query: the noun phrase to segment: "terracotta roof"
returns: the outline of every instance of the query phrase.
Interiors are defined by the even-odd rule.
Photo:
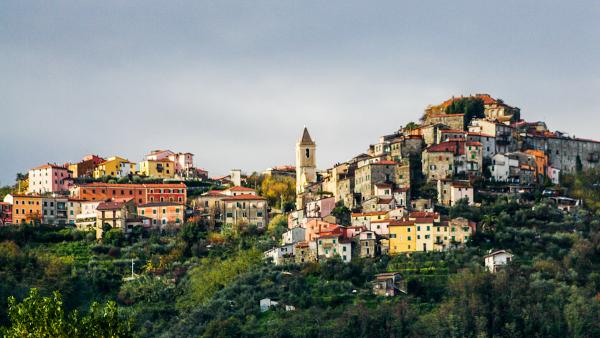
[[[439,216],[439,214],[435,212],[420,211],[416,211],[414,212],[410,212],[408,217],[415,218],[429,217],[438,218]]]
[[[415,218],[414,219],[414,223],[420,223],[418,224],[429,223],[433,223],[435,221],[433,217],[417,217]]]
[[[461,130],[451,129],[447,129],[449,130],[442,130],[439,132],[444,133],[465,133],[465,131]]]
[[[397,162],[389,160],[382,160],[378,162],[374,162],[370,164],[377,165],[394,165],[398,164]]]
[[[466,181],[453,181],[451,185],[454,187],[468,188],[472,187],[471,186],[470,182]]]
[[[471,135],[475,136],[486,137],[493,138],[494,136],[489,134],[485,134],[480,132],[467,132],[467,135]]]
[[[114,210],[124,208],[122,207],[126,204],[123,202],[118,202],[113,201],[109,202],[102,202],[97,206],[96,210]]]
[[[240,186],[235,186],[228,189],[226,190],[233,191],[255,191],[254,189],[246,187]]]
[[[309,246],[310,245],[306,242],[300,242],[296,244],[295,247],[300,248],[305,248]]]
[[[247,195],[228,196],[228,197],[223,199],[223,201],[230,201],[249,200],[265,200],[267,199],[261,196],[246,194]]]
[[[395,226],[414,226],[415,224],[416,223],[412,221],[400,220],[391,220],[388,226],[390,227]]]
[[[374,220],[370,222],[372,223],[388,223],[392,221],[389,219],[383,219],[381,220]]]
[[[381,215],[385,215],[389,213],[386,211],[375,211],[375,212],[357,213],[352,213],[351,216],[354,217],[371,216]]]
[[[148,203],[141,205],[138,206],[138,208],[151,207],[173,206],[183,206],[183,204],[180,204],[172,202],[155,202],[153,203]]]
[[[480,147],[482,146],[482,143],[475,141],[468,141],[466,142],[467,146],[471,146]]]
[[[55,169],[68,170],[66,167],[59,165],[55,164],[51,164],[49,163],[36,167],[35,167],[30,170],[35,170],[51,168]]]
[[[450,141],[448,142],[444,142],[434,145],[430,146],[425,150],[430,153],[437,152],[450,152],[456,154],[463,155],[464,153],[464,147],[461,143],[465,142],[457,141]]]
[[[223,195],[222,191],[216,190],[211,190],[207,192],[206,192],[200,196],[216,196],[214,197],[223,196],[228,196],[224,194]]]

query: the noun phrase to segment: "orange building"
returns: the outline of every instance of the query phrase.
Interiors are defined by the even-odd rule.
[[[185,184],[181,183],[173,184],[120,184],[98,183],[92,183],[75,186],[71,191],[71,197],[91,201],[103,201],[114,198],[123,199],[133,198],[135,205],[142,205],[147,203],[162,202],[169,202],[181,204],[185,204],[187,188]]]
[[[548,165],[548,156],[544,151],[540,150],[529,149],[524,152],[535,157],[536,169],[535,168],[536,177],[537,179],[540,175],[542,176],[546,176],[546,169]]]
[[[336,224],[330,223],[315,219],[312,219],[306,223],[305,228],[305,240],[309,242],[319,237],[320,233],[331,231],[340,227]]]
[[[137,214],[143,218],[144,225],[151,226],[161,226],[174,224],[177,225],[182,225],[184,218],[184,212],[185,206],[181,204],[169,202],[160,202],[156,203],[149,203],[137,206]]]
[[[12,195],[10,194],[5,196],[4,201],[12,205],[12,224],[34,224],[41,223],[42,219],[42,197],[33,195]]]

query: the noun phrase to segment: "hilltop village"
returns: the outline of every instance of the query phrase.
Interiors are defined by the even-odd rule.
[[[285,217],[288,230],[282,234],[279,245],[263,253],[276,264],[309,262],[336,256],[349,263],[354,257],[370,257],[422,251],[444,251],[463,246],[479,229],[475,222],[464,217],[450,218],[445,209],[459,204],[476,205],[484,198],[491,196],[523,196],[539,189],[560,208],[567,211],[577,207],[582,202],[561,196],[561,175],[597,167],[600,163],[600,142],[572,137],[562,132],[549,130],[544,122],[527,122],[519,110],[485,93],[462,97],[454,97],[438,105],[426,107],[419,123],[413,122],[380,138],[353,158],[325,170],[317,169],[318,147],[308,129],[304,128],[296,145],[296,164],[270,168],[259,174],[246,175],[237,168],[225,176],[209,178],[208,172],[195,166],[193,153],[164,150],[151,151],[138,163],[118,156],[105,158],[95,155],[86,156],[80,162],[63,164],[49,163],[30,169],[26,174],[18,174],[15,190],[5,196],[1,206],[0,223],[5,224],[70,225],[80,230],[93,231],[99,241],[108,230],[131,233],[135,229],[176,230],[185,222],[198,222],[210,225],[211,229],[252,227],[263,231],[272,219]],[[267,176],[278,185],[292,184],[290,193],[280,189],[267,197],[264,187]]]
[[[197,157],[189,152],[154,149],[134,160],[121,156],[90,155],[72,163],[45,163],[17,174],[15,184],[0,189],[0,337],[44,336],[50,322],[56,325],[55,333],[46,336],[73,337],[532,337],[600,337],[600,183],[600,142],[576,138],[550,129],[542,122],[529,122],[519,109],[487,94],[451,98],[438,105],[427,107],[418,120],[373,140],[353,157],[328,168],[319,168],[319,135],[309,128],[298,128],[294,164],[277,165],[252,174],[234,168],[225,176],[212,176],[196,163]]]
[[[306,127],[296,145],[296,209],[288,215],[288,231],[282,235],[281,246],[264,253],[277,264],[292,262],[298,263],[336,256],[347,262],[356,256],[369,257],[385,254],[390,255],[420,251],[444,251],[463,246],[477,231],[477,223],[461,217],[451,219],[444,210],[458,204],[477,205],[482,198],[504,196],[519,197],[539,190],[561,210],[568,211],[579,206],[581,201],[561,196],[560,179],[562,173],[566,174],[598,167],[600,158],[600,142],[572,137],[562,132],[549,130],[544,122],[529,122],[521,118],[521,110],[487,94],[478,94],[465,97],[454,97],[438,105],[427,107],[419,123],[412,122],[392,133],[382,136],[363,153],[328,169],[319,171],[316,166],[317,146]],[[500,250],[491,254],[503,256],[510,255]]]

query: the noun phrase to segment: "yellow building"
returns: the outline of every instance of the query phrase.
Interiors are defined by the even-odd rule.
[[[463,245],[472,237],[476,230],[476,223],[463,218],[458,218],[447,221],[441,221],[437,220],[433,217],[416,217],[411,220],[392,220],[389,225],[389,253],[394,254],[419,251],[444,251],[458,247]]]
[[[353,226],[364,226],[369,227],[371,222],[381,220],[388,219],[388,211],[373,211],[375,212],[355,213],[351,213],[351,222]]]
[[[12,224],[38,224],[42,222],[42,196],[29,195],[9,194],[4,197],[4,202],[8,203],[12,205]]]
[[[416,226],[413,221],[400,221],[392,220],[388,226],[389,228],[389,254],[396,254],[404,252],[413,252],[417,250],[417,239]]]
[[[119,177],[124,177],[135,171],[135,164],[126,159],[114,156],[109,158],[105,161],[98,165],[94,170],[93,178],[100,178],[104,176]]]
[[[162,178],[173,178],[175,175],[175,163],[167,159],[162,159],[160,160],[147,160],[139,162],[139,166],[138,175],[149,177]]]

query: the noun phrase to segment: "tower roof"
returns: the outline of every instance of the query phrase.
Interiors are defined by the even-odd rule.
[[[306,127],[304,127],[302,138],[300,140],[300,144],[314,144],[313,140],[312,140],[308,131]]]

